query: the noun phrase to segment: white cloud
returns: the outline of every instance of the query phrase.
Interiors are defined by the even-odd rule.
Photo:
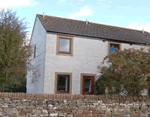
[[[66,0],[59,0],[58,3],[62,3],[66,2]]]
[[[31,35],[31,33],[29,32],[27,32],[25,40],[25,43],[28,44],[30,43]]]
[[[5,8],[14,7],[27,6],[35,5],[39,3],[39,2],[32,0],[0,0],[0,8]]]
[[[108,0],[106,0],[99,0],[97,1],[104,2]]]
[[[112,3],[112,0],[96,0],[100,2]]]
[[[58,0],[58,3],[64,3],[68,2],[66,3],[71,2],[71,3],[78,2],[84,2],[86,0]]]
[[[144,29],[145,31],[150,32],[150,23],[143,24],[135,23],[130,23],[130,25],[129,23],[127,27],[130,28],[140,30]]]
[[[81,8],[80,11],[79,11],[75,13],[69,13],[69,16],[68,14],[69,18],[76,18],[82,16],[91,16],[93,14],[91,9],[87,6],[85,6]]]
[[[83,2],[86,0],[79,0],[77,1]]]

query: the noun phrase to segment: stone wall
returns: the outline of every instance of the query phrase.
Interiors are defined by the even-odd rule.
[[[24,117],[28,117],[26,116],[35,117],[39,116],[42,117],[47,117],[45,116],[52,117],[149,117],[150,115],[150,101],[149,97],[133,97],[113,96],[109,96],[103,95],[99,96],[91,95],[59,95],[39,94],[35,94],[15,93],[0,93],[0,116],[15,117],[19,117],[17,116]]]

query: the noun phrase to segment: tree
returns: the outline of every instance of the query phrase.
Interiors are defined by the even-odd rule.
[[[31,54],[32,46],[28,44],[27,43],[26,38],[27,30],[26,32],[27,27],[27,23],[22,19],[20,20],[18,16],[17,18],[16,12],[11,11],[13,10],[7,9],[8,10],[1,9],[0,12],[0,85],[4,91],[5,88],[3,87],[7,87],[7,91],[10,91],[9,87],[10,89],[11,87],[11,91],[13,91],[13,86],[21,87],[22,81],[25,81],[21,78],[24,78],[25,80],[27,70],[29,65],[29,63],[28,59]]]
[[[109,89],[109,93],[112,94],[116,94],[121,93],[125,95],[136,96],[137,96],[141,95],[141,91],[144,89],[148,89],[150,85],[149,79],[150,75],[149,76],[150,70],[150,50],[141,48],[143,49],[138,50],[132,49],[126,49],[122,51],[119,51],[108,55],[107,58],[109,61],[109,67],[103,66],[101,68],[101,74],[102,74],[97,81],[98,87],[98,88],[100,91],[105,89],[106,87]],[[101,87],[102,85],[102,89]]]

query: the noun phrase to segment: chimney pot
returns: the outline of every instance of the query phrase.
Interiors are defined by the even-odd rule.
[[[88,25],[89,21],[87,19],[86,21],[86,25]]]

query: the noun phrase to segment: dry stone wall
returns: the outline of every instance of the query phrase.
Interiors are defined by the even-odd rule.
[[[91,95],[57,95],[39,94],[35,94],[15,93],[0,93],[0,116],[4,117],[149,117],[150,115],[150,101],[149,97],[133,97],[113,96],[109,96],[103,95],[99,96]]]

